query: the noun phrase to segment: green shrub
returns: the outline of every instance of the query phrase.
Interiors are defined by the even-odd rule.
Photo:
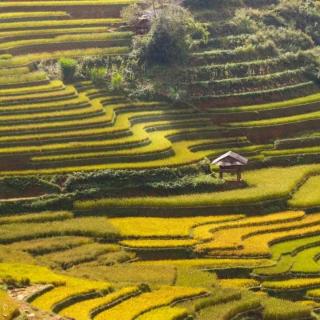
[[[106,68],[102,67],[93,67],[89,72],[90,79],[95,85],[102,86],[105,82],[106,72]]]
[[[180,64],[186,60],[192,47],[194,37],[200,38],[202,40],[206,41],[208,35],[203,25],[195,21],[191,13],[187,10],[177,5],[169,4],[169,5],[162,7],[162,9],[154,15],[149,33],[144,36],[136,37],[134,43],[134,47],[132,55],[139,64],[147,66],[167,65]]]
[[[118,91],[122,88],[124,79],[120,71],[116,71],[112,73],[111,78],[111,89],[114,91]]]
[[[59,64],[62,72],[63,80],[66,82],[72,82],[74,79],[76,71],[77,65],[78,64],[76,60],[69,58],[62,58],[59,60]]]

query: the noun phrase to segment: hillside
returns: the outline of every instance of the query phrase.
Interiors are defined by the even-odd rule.
[[[207,32],[208,39],[203,42],[194,36],[187,61],[178,66],[158,67],[155,83],[159,82],[159,91],[151,96],[149,73],[145,76],[147,84],[143,90],[126,87],[125,72],[138,37],[120,12],[135,2],[131,0],[3,0],[0,7],[0,320],[44,319],[109,320],[303,320],[319,318],[320,277],[319,255],[320,219],[320,118],[319,41],[320,5],[316,0],[186,0],[183,4]],[[228,174],[222,180],[211,161],[231,149],[248,159],[241,181],[235,182],[233,176]]]

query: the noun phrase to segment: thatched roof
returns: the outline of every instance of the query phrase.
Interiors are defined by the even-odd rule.
[[[236,165],[240,166],[245,165],[248,163],[248,159],[232,151],[230,151],[220,156],[213,161],[212,164],[215,164],[223,166],[232,166]]]

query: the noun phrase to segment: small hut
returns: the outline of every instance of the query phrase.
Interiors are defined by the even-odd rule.
[[[213,161],[212,164],[215,164],[219,166],[220,170],[220,178],[223,179],[223,175],[225,172],[228,173],[236,174],[237,176],[237,181],[240,182],[241,180],[242,167],[248,163],[248,159],[232,151],[230,151],[222,155]]]

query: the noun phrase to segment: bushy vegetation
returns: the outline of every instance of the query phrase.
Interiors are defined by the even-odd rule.
[[[314,0],[242,0],[188,0],[181,4],[173,1],[151,1],[133,4],[126,0],[73,1],[2,1],[0,19],[0,214],[0,284],[9,294],[0,292],[0,319],[8,320],[18,315],[16,305],[7,295],[33,293],[25,299],[42,310],[63,316],[78,319],[193,319],[242,319],[289,320],[312,319],[311,312],[320,296],[319,267],[320,220],[318,199],[319,151],[319,61],[319,4]],[[250,159],[240,182],[235,182],[228,173],[222,181],[209,162],[230,149]],[[285,209],[303,207],[314,214]],[[286,301],[268,297],[268,293],[295,301]],[[251,287],[264,292],[250,292]],[[141,96],[151,101],[141,101]]]
[[[171,193],[192,192],[192,190],[201,190],[218,188],[223,185],[223,181],[218,179],[213,175],[207,162],[206,162],[179,168],[161,168],[157,169],[136,171],[132,170],[119,171],[108,170],[91,173],[82,173],[70,175],[63,186],[67,192],[84,191],[94,189],[98,195],[107,193],[110,195],[118,193],[118,190],[128,190],[128,192],[137,193],[143,192],[146,193],[160,193],[167,194]]]

